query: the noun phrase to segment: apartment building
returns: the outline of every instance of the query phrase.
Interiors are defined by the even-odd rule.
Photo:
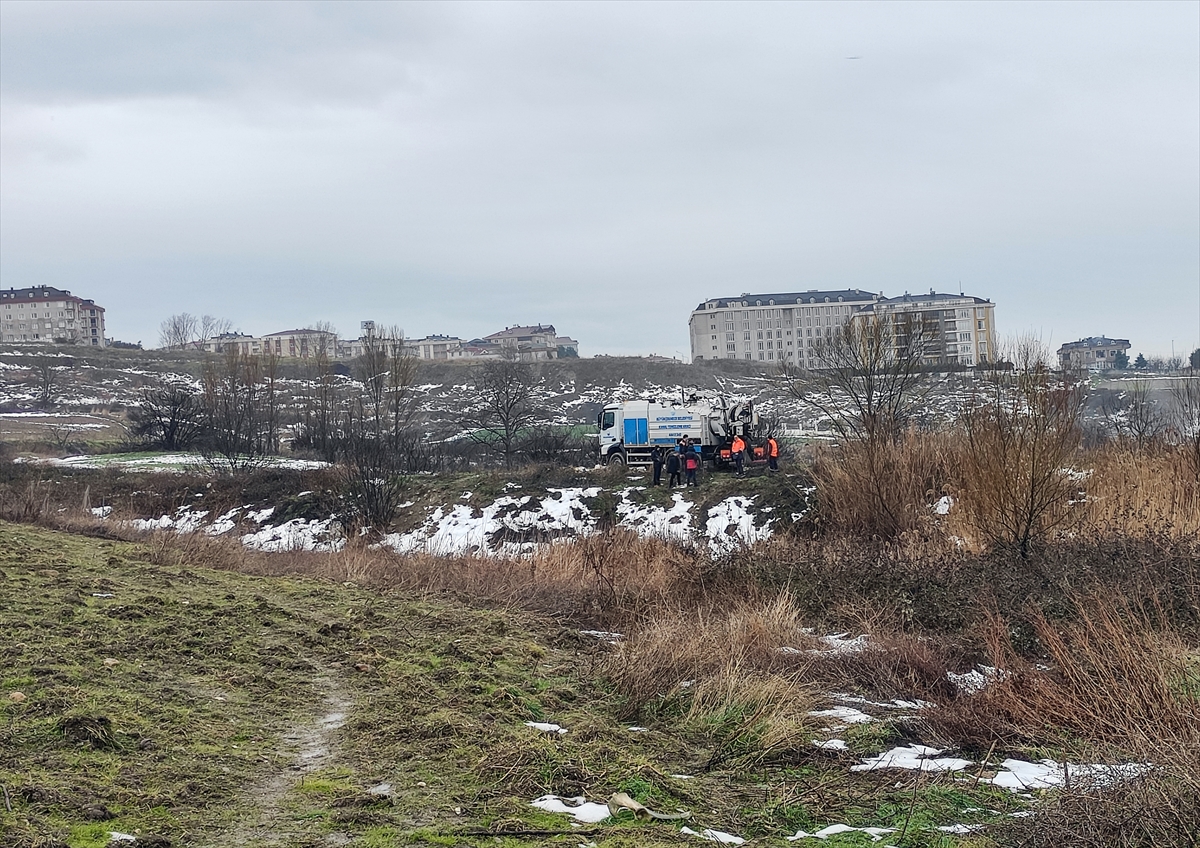
[[[1131,347],[1129,340],[1123,339],[1112,339],[1103,336],[1099,337],[1090,337],[1062,345],[1057,352],[1060,365],[1063,369],[1109,370],[1117,366],[1118,354],[1125,354]]]
[[[244,355],[272,354],[282,358],[315,358],[322,354],[331,359],[338,358],[338,340],[335,333],[312,329],[293,329],[257,337],[239,333],[224,333],[198,343],[199,348],[212,353],[225,353],[232,349]]]
[[[105,331],[105,309],[97,305],[94,300],[81,298],[68,291],[48,286],[38,286],[19,289],[0,290],[0,340],[5,342],[48,343],[73,343],[99,347],[107,346]]]
[[[882,298],[858,311],[854,320],[876,320],[891,324],[891,336],[898,345],[916,342],[919,346],[923,365],[974,365],[992,360],[996,355],[996,336],[994,320],[994,304],[989,300],[972,296],[937,293],[932,290],[927,294],[912,295],[908,293],[896,298]]]
[[[460,358],[464,355],[464,343],[462,339],[445,335],[434,334],[418,339],[405,339],[404,346],[406,353],[421,359],[441,361]]]
[[[878,301],[881,295],[856,289],[846,289],[767,294],[743,294],[736,297],[711,299],[699,304],[692,312],[689,324],[692,360],[737,359],[771,362],[783,361],[806,367],[817,367],[815,352],[821,340],[832,336],[834,330],[843,327],[857,311]]]

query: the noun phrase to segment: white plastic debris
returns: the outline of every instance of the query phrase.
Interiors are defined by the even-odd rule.
[[[568,731],[559,725],[551,723],[542,722],[526,721],[524,725],[543,732],[552,733],[556,733],[560,735],[566,734]]]
[[[707,828],[701,831],[696,831],[686,826],[681,828],[680,833],[695,836],[703,840],[723,844],[741,845],[746,841],[744,838],[718,830]]]
[[[802,839],[814,838],[824,840],[830,837],[845,833],[860,832],[869,836],[873,842],[880,841],[885,834],[893,833],[896,829],[877,827],[854,827],[839,823],[830,825],[820,830],[810,833],[799,829],[795,835],[786,837],[787,841],[798,841]]]
[[[556,813],[562,813],[570,815],[577,821],[585,823],[597,823],[609,817],[610,813],[607,805],[588,801],[582,797],[564,799],[556,795],[550,794],[539,797],[531,802],[532,806],[547,812]]]
[[[942,832],[959,835],[963,835],[975,832],[983,829],[984,825],[980,824],[965,824],[959,823],[951,825],[938,826],[937,830]]]

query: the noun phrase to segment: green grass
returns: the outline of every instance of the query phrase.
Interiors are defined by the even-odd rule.
[[[602,683],[579,673],[591,652],[606,649],[550,621],[444,598],[389,595],[319,580],[253,577],[177,561],[160,549],[0,523],[0,784],[8,790],[13,812],[0,810],[3,844],[26,848],[106,846],[109,831],[161,837],[188,846],[324,846],[331,839],[356,846],[577,844],[593,840],[600,846],[678,845],[678,823],[642,823],[628,816],[584,828],[597,834],[580,840],[566,816],[537,811],[528,802],[546,792],[601,801],[620,790],[660,811],[693,810],[692,828],[711,827],[783,845],[782,836],[835,821],[889,825],[908,813],[909,797],[818,752],[800,748],[773,765],[754,755],[755,733],[741,731],[742,711],[688,722],[680,705],[652,706],[654,732],[631,734],[616,718],[621,703]],[[965,806],[1004,809],[974,790],[957,797],[923,784],[918,808],[921,826],[951,823]],[[327,753],[307,769],[293,769],[319,718],[336,708],[345,724],[321,737]],[[956,844],[946,835],[919,829],[905,836],[905,846]],[[569,729],[563,737],[524,727],[525,720],[553,721]],[[562,830],[563,836],[516,836],[519,830]],[[738,757],[705,771],[718,750]],[[369,795],[367,789],[388,782],[390,796]]]

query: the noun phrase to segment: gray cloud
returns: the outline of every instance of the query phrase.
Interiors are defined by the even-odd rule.
[[[0,267],[5,285],[64,284],[107,305],[117,335],[151,340],[160,317],[181,310],[227,314],[254,332],[329,318],[348,331],[364,316],[402,324],[410,332],[482,333],[506,323],[546,320],[583,339],[586,352],[684,351],[687,313],[701,298],[749,290],[855,286],[889,292],[956,287],[997,300],[1002,332],[1036,328],[1055,342],[1090,334],[1126,335],[1147,352],[1196,344],[1200,335],[1200,8],[1194,4],[394,4],[374,3],[28,4],[0,3]]]

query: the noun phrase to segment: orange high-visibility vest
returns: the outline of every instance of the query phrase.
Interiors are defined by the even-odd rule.
[[[778,457],[778,445],[775,439],[773,437],[768,439],[768,451],[770,457]]]
[[[736,454],[745,450],[745,444],[740,436],[735,436],[731,448],[732,453]]]

